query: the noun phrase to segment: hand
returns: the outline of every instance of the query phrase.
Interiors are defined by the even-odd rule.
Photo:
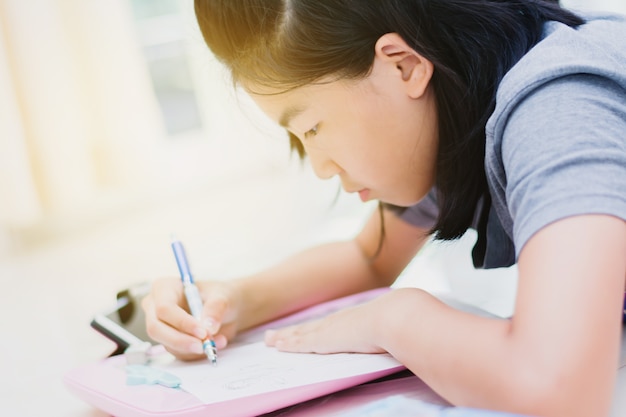
[[[154,340],[164,345],[167,350],[178,358],[184,360],[195,360],[205,357],[202,348],[202,341],[212,334],[218,349],[224,348],[237,332],[236,320],[238,308],[236,292],[233,286],[220,282],[197,282],[196,284],[203,300],[203,320],[198,321],[187,311],[187,305],[180,279],[168,278],[154,281],[151,291],[142,301],[142,306],[145,312],[147,333]]]
[[[334,313],[322,319],[310,321],[305,323],[276,330],[268,330],[265,335],[265,343],[269,346],[274,346],[280,351],[324,354],[345,352],[358,353],[385,353],[384,349],[378,344],[380,335],[381,321],[380,311],[387,302],[388,297],[382,296],[369,302]]]

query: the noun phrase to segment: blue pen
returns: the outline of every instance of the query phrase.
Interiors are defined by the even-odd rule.
[[[197,287],[194,282],[185,253],[184,248],[180,241],[173,239],[171,244],[180,273],[186,299],[190,309],[192,316],[198,320],[202,320],[202,300]],[[210,334],[207,339],[203,341],[203,349],[212,365],[217,365],[217,348],[215,343]]]

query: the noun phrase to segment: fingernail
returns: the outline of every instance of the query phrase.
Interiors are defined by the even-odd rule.
[[[267,330],[265,334],[266,341],[268,339],[273,339],[276,334],[276,330]]]
[[[207,336],[207,331],[205,328],[201,327],[196,327],[193,332],[194,335],[199,339],[205,339]]]
[[[204,328],[212,335],[218,332],[218,326],[214,319],[210,318],[205,318],[202,322]]]
[[[200,354],[204,353],[203,352],[203,348],[201,343],[194,343],[192,344],[191,344],[189,349],[191,353]]]

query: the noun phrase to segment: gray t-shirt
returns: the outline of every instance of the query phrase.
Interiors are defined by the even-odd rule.
[[[523,57],[506,75],[498,87],[495,109],[487,124],[485,167],[492,202],[485,230],[478,232],[486,235],[486,247],[480,259],[474,258],[475,266],[491,268],[513,265],[529,238],[546,225],[569,216],[585,214],[609,214],[626,220],[626,17],[614,15],[587,15],[585,24],[574,29],[557,22],[546,22],[542,40]],[[402,218],[415,225],[431,228],[434,224],[438,213],[434,190],[419,203],[403,211]]]

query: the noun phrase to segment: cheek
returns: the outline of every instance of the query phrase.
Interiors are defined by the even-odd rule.
[[[414,142],[409,139],[416,136],[407,129],[406,124],[399,122],[392,118],[386,118],[379,114],[368,114],[366,118],[362,112],[358,118],[344,119],[348,121],[332,135],[333,144],[328,147],[339,162],[344,162],[346,171],[350,168],[371,171],[373,176],[398,169],[398,164],[404,164],[409,155],[413,154],[415,146]]]
[[[329,141],[326,146],[333,151],[338,159],[342,159],[345,165],[349,161],[370,167],[370,170],[381,169],[388,171],[397,171],[412,165],[414,170],[416,165],[423,165],[434,154],[428,150],[432,141],[424,109],[411,100],[381,100],[375,101],[365,99],[356,101],[359,105],[349,108],[338,109],[338,122],[333,130],[328,132]],[[421,160],[423,155],[427,160]]]

